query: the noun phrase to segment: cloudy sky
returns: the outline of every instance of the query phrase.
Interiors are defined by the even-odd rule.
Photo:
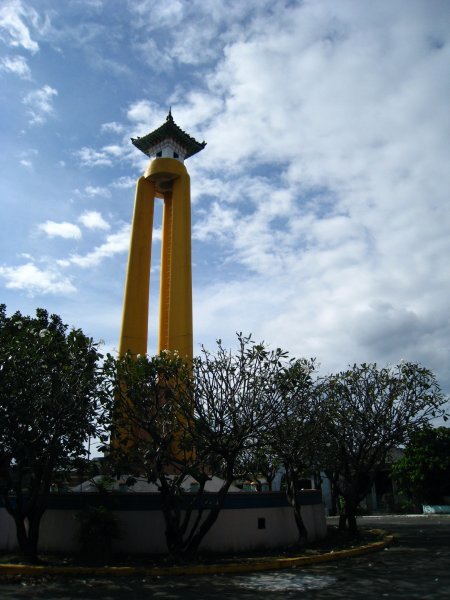
[[[2,142],[0,187],[1,209],[0,298],[10,312],[32,313],[40,305],[117,349],[135,181],[145,168],[147,158],[131,145],[130,136],[144,135],[163,123],[170,105],[177,124],[208,146],[186,162],[192,181],[195,350],[220,338],[231,347],[237,330],[301,356],[316,357],[326,373],[356,362],[394,363],[402,359],[418,361],[435,370],[445,390],[450,391],[449,358],[450,154],[450,2],[444,0],[159,0],[1,0],[0,7],[0,133]],[[154,252],[150,351],[155,351],[160,242],[157,229]]]

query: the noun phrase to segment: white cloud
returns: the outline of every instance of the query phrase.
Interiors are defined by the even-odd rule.
[[[31,23],[34,27],[38,27],[39,17],[35,10],[20,0],[6,0],[0,8],[0,30],[3,30],[5,42],[14,47],[20,46],[29,51],[35,53],[39,50],[39,46],[37,42],[32,39],[29,26],[27,25],[27,21]]]
[[[20,162],[21,165],[26,168],[30,170],[34,169],[33,168],[33,163],[31,160],[27,159],[21,159]]]
[[[71,263],[70,260],[66,259],[59,259],[55,262],[59,265],[57,266],[65,267],[69,267]]]
[[[27,291],[30,295],[41,294],[67,294],[75,292],[76,290],[69,277],[62,277],[59,272],[50,269],[44,270],[37,267],[30,262],[16,267],[0,267],[0,276],[6,280],[6,287],[10,289]]]
[[[286,10],[285,2],[277,2],[266,0],[248,0],[244,2],[216,2],[212,11],[210,3],[198,0],[183,2],[176,0],[162,4],[151,0],[138,0],[130,5],[134,13],[132,23],[136,30],[136,47],[142,59],[156,71],[163,72],[178,65],[194,65],[198,67],[212,62],[222,55],[223,49],[230,41],[247,35],[249,21],[261,13],[265,15],[268,7],[276,14]],[[153,38],[160,34],[156,42]],[[149,31],[154,34],[149,36]]]
[[[107,188],[98,186],[87,186],[84,188],[84,192],[87,196],[92,197],[102,197],[109,198],[111,194]]]
[[[170,50],[167,47],[167,42],[159,43],[154,39],[145,36],[143,40],[135,44],[135,49],[138,54],[142,56],[144,61],[151,67],[151,69],[159,74],[166,74],[173,71],[173,62]]]
[[[57,90],[45,84],[42,88],[32,91],[25,96],[23,102],[28,108],[31,124],[41,124],[45,122],[48,117],[52,115],[54,111],[53,102],[53,97],[59,94]]]
[[[139,0],[130,4],[130,9],[137,15],[140,25],[150,30],[168,26],[173,27],[180,22],[183,16],[185,5],[181,0],[167,0],[163,4],[154,0]]]
[[[117,134],[123,133],[124,129],[123,125],[114,121],[114,122],[103,123],[101,126],[101,131],[105,133],[119,133]]]
[[[96,150],[88,147],[84,147],[74,153],[79,160],[82,166],[90,167],[99,166],[112,166],[113,162],[110,157],[104,152]]]
[[[226,260],[227,283],[197,289],[198,336],[226,336],[222,323],[233,323],[233,328],[254,332],[258,337],[302,355],[317,356],[327,369],[339,369],[354,361],[375,360],[382,363],[406,357],[433,366],[446,378],[450,330],[447,313],[450,215],[446,209],[450,184],[448,139],[445,133],[450,125],[448,62],[450,35],[443,24],[448,10],[440,3],[440,15],[426,9],[426,3],[413,2],[407,15],[390,3],[380,2],[369,6],[351,2],[334,3],[326,0],[292,5],[275,19],[255,18],[244,36],[226,46],[224,58],[207,81],[213,103],[226,98],[220,113],[191,112],[208,145],[191,171],[195,203],[194,233],[197,241],[215,241],[217,261]],[[191,110],[186,96],[181,112]]]
[[[109,222],[105,221],[100,212],[94,211],[86,211],[79,217],[79,221],[88,229],[93,229],[108,230],[110,227]]]
[[[123,153],[123,149],[121,146],[117,145],[107,145],[102,148],[103,151],[108,154],[115,157],[120,157]]]
[[[103,0],[75,0],[75,4],[76,3],[81,5],[83,9],[87,9],[96,11],[100,11],[104,6]]]
[[[130,226],[126,224],[119,232],[108,235],[105,242],[90,252],[84,255],[72,255],[69,259],[71,263],[83,268],[88,268],[97,266],[105,259],[121,253],[127,252],[129,250],[130,238]]]
[[[106,145],[99,150],[92,148],[84,147],[74,153],[79,160],[82,166],[90,167],[103,166],[113,166],[115,161],[125,158],[129,153],[129,149],[116,145]]]
[[[203,219],[197,219],[193,228],[193,238],[200,241],[205,241],[212,238],[219,240],[225,240],[230,241],[239,224],[240,215],[237,210],[226,206],[222,206],[215,201],[206,211],[202,211],[205,216]]]
[[[177,107],[174,111],[174,120],[180,125],[182,129],[188,129],[190,134],[202,141],[204,136],[205,125],[220,114],[224,109],[224,103],[222,98],[218,97],[214,97],[209,93],[197,91],[191,91],[187,94],[178,89],[171,98],[171,102]]]
[[[111,187],[121,189],[126,189],[132,187],[134,187],[136,183],[136,179],[132,177],[128,176],[122,176],[110,184]]]
[[[79,239],[83,236],[80,229],[77,225],[67,222],[56,222],[48,220],[46,222],[38,225],[38,229],[44,232],[50,237],[61,237],[67,239]]]
[[[13,56],[8,56],[1,59],[0,64],[0,70],[1,70],[15,74],[24,79],[31,79],[31,73],[30,69],[26,60],[23,56],[17,55]]]
[[[145,61],[146,86],[156,93],[136,97],[134,84],[114,70],[114,85],[119,91],[115,110],[110,104],[95,125],[86,112],[87,138],[83,127],[75,131],[79,162],[86,167],[115,166],[107,186],[92,173],[91,186],[79,183],[82,197],[99,198],[114,191],[114,209],[131,220],[132,191],[126,193],[130,201],[117,203],[115,189],[132,188],[146,158],[129,143],[128,136],[143,135],[162,124],[170,103],[177,123],[195,138],[209,142],[205,150],[187,162],[192,184],[196,339],[211,344],[217,336],[233,341],[234,330],[253,331],[256,337],[300,354],[316,355],[326,368],[341,368],[351,361],[376,360],[383,363],[404,356],[447,372],[450,329],[448,322],[449,255],[450,251],[448,200],[450,186],[448,132],[450,126],[448,61],[450,44],[447,2],[410,0],[406,11],[390,0],[368,3],[351,0],[305,0],[297,3],[284,0],[226,0],[212,4],[203,0],[179,1],[134,0],[123,4],[111,19],[103,21],[92,11],[74,24],[72,3],[57,13],[66,17],[65,31],[57,39],[65,59],[75,54],[67,51],[66,33],[85,52],[83,63],[107,65],[97,58],[101,40],[110,61],[126,56],[130,72],[139,72],[139,62]],[[128,249],[129,231],[109,234],[103,245],[58,261],[61,267],[93,266]],[[104,91],[112,89],[112,73],[104,70],[105,85],[93,90],[95,106],[110,102]],[[91,134],[97,128],[103,136],[97,147]],[[19,155],[25,162],[33,156]]]
[[[160,106],[153,102],[146,100],[141,100],[135,102],[130,105],[127,111],[127,118],[131,121],[135,123],[140,127],[146,128],[145,132],[140,134],[142,135],[161,125],[161,110]]]

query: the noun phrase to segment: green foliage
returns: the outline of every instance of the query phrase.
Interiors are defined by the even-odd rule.
[[[299,359],[288,364],[279,375],[278,380],[280,409],[272,423],[267,438],[273,452],[288,471],[299,477],[306,472],[312,472],[317,466],[318,450],[320,443],[322,416],[315,392],[315,382],[313,378],[316,367],[314,360]]]
[[[298,497],[301,488],[300,481],[305,475],[310,474],[318,468],[324,425],[323,420],[324,416],[315,391],[315,382],[313,378],[316,367],[315,360],[299,359],[290,361],[279,373],[277,379],[277,384],[279,391],[279,410],[274,416],[269,430],[265,438],[265,443],[268,454],[276,457],[285,470],[285,480],[287,497],[294,510],[294,514],[299,532],[299,541],[304,542],[307,538],[307,531],[302,518]]]
[[[108,354],[104,369],[109,385],[110,395],[112,400],[110,421],[112,444],[111,458],[118,474],[146,476],[149,481],[157,484],[162,496],[162,508],[166,523],[166,534],[169,550],[174,558],[180,558],[190,552],[192,539],[199,525],[199,521],[191,517],[198,494],[190,496],[191,506],[187,501],[187,511],[181,500],[182,496],[189,499],[187,478],[192,477],[194,481],[199,482],[199,495],[203,493],[205,483],[209,478],[201,451],[194,448],[195,427],[192,421],[192,365],[188,365],[175,353],[163,352],[156,356],[133,356],[129,354],[116,359]]]
[[[98,365],[100,355],[96,344],[79,330],[68,330],[59,317],[38,308],[35,319],[17,313],[7,318],[5,306],[0,305],[0,493],[16,522],[18,538],[23,551],[31,556],[36,554],[39,526],[54,473],[83,462],[88,436],[106,435],[102,428],[107,427],[113,439],[110,457],[115,474],[144,475],[161,490],[168,546],[175,558],[191,556],[217,518],[230,485],[239,477],[265,475],[270,481],[280,463],[285,467],[288,496],[294,509],[300,534],[306,533],[296,501],[299,479],[306,473],[323,468],[332,481],[335,498],[342,496],[345,516],[356,529],[356,507],[369,490],[376,469],[384,463],[391,448],[412,442],[397,469],[398,478],[432,490],[429,475],[434,483],[448,468],[448,429],[437,442],[417,435],[435,416],[444,416],[443,404],[445,400],[432,373],[419,365],[405,362],[393,368],[380,368],[373,364],[355,365],[347,371],[316,381],[314,360],[293,360],[281,349],[271,350],[263,343],[257,344],[248,336],[238,335],[238,351],[226,350],[219,339],[214,353],[202,348],[201,355],[187,363],[175,353],[163,352],[157,356],[125,356],[115,359],[109,354],[101,370]],[[116,530],[109,514],[99,509],[80,516],[82,544],[98,545],[97,554],[106,562]],[[200,501],[211,475],[218,475],[224,480],[213,507],[205,508]],[[195,482],[196,494],[189,493],[191,481]],[[448,488],[439,490],[440,498]]]
[[[136,471],[140,474],[146,474],[149,480],[155,481],[159,478],[161,471],[169,465],[180,470],[192,452],[192,443],[182,415],[186,415],[190,388],[190,369],[177,355],[165,352],[155,356],[140,355],[136,357],[129,353],[116,359],[109,354],[103,366],[110,397],[110,414],[108,418],[113,446],[113,456],[116,467],[123,472]]]
[[[238,350],[234,353],[224,348],[219,340],[214,353],[202,348],[202,354],[187,365],[177,354],[164,352],[155,357],[127,355],[116,360],[109,356],[105,365],[113,401],[113,422],[114,455],[119,471],[127,473],[146,474],[149,480],[157,483],[161,492],[168,547],[175,558],[186,557],[195,553],[201,541],[217,518],[231,483],[241,475],[242,456],[255,448],[281,409],[280,374],[285,367],[286,355],[281,349],[270,350],[263,344],[255,344],[250,336],[238,334]],[[206,484],[213,474],[222,477],[222,484],[213,507],[198,509]],[[189,506],[186,488],[188,477],[198,483],[198,490]],[[183,511],[179,499],[184,498]]]
[[[75,514],[75,518],[80,522],[80,528],[78,536],[78,540],[80,544],[80,556],[82,561],[91,564],[106,564],[111,560],[113,540],[120,536],[120,532],[118,522],[114,514],[108,509],[103,506],[97,507],[89,507]]]
[[[379,368],[374,364],[354,365],[351,369],[326,378],[319,390],[328,416],[326,428],[327,450],[324,462],[325,470],[330,477],[337,493],[345,499],[345,515],[352,529],[356,530],[355,518],[357,506],[370,490],[376,469],[384,464],[390,450],[407,442],[414,433],[435,417],[444,415],[443,406],[445,399],[432,372],[422,366],[412,363],[402,363],[394,367]]]
[[[63,469],[78,457],[86,454],[85,443],[89,437],[97,435],[100,429],[99,416],[102,382],[98,361],[101,357],[96,344],[79,329],[69,330],[57,315],[49,316],[46,310],[37,309],[35,318],[17,312],[8,318],[5,305],[0,305],[0,485],[7,508],[16,521],[19,542],[24,553],[36,554],[39,524],[55,470]],[[15,502],[10,503],[8,492],[14,492]],[[26,518],[29,524],[28,530],[23,526]]]
[[[10,456],[18,466],[23,465],[28,467],[35,461],[51,456],[55,467],[69,458],[75,458],[85,453],[83,445],[89,436],[97,433],[96,421],[100,383],[100,374],[96,365],[100,355],[95,344],[78,329],[67,332],[67,328],[56,315],[49,316],[45,310],[37,309],[35,318],[23,316],[18,312],[8,318],[3,304],[0,308],[0,443],[3,455]]]
[[[285,370],[288,363],[287,353],[279,349],[271,350],[263,343],[257,344],[248,336],[238,335],[238,350],[234,353],[224,348],[219,340],[215,354],[202,347],[202,355],[194,359],[192,379],[193,383],[192,404],[195,423],[202,449],[206,452],[215,469],[225,478],[237,476],[238,460],[243,453],[258,447],[263,436],[267,435],[275,419],[281,414],[283,390],[280,384],[281,375]]]
[[[259,444],[242,452],[238,457],[237,470],[240,474],[238,479],[243,480],[250,480],[255,482],[260,486],[267,485],[270,492],[272,488],[273,481],[282,464],[278,457],[268,448],[266,441],[262,437]]]
[[[433,428],[428,427],[413,434],[404,451],[403,457],[392,466],[392,473],[400,490],[409,498],[420,504],[445,504],[444,497],[450,496],[450,428],[445,427]]]

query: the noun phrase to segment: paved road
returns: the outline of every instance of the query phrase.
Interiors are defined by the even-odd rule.
[[[359,522],[361,526],[382,528],[393,532],[399,536],[397,544],[385,550],[364,556],[300,569],[257,574],[171,578],[142,578],[79,580],[72,579],[0,584],[0,598],[4,600],[29,599],[64,600],[80,598],[87,600],[151,599],[168,600],[208,600],[264,598],[275,600],[290,598],[313,599],[350,599],[378,600],[386,599],[419,600],[450,599],[450,516],[413,516],[409,517],[362,517]]]

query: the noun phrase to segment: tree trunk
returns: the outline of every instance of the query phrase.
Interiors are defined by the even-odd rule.
[[[348,526],[348,528],[349,532],[352,537],[356,537],[358,534],[358,530],[356,516],[355,512],[352,514],[347,514]]]
[[[192,532],[193,534],[190,538],[186,548],[186,554],[189,556],[194,556],[197,552],[201,542],[218,518],[220,511],[222,510],[226,495],[232,482],[232,479],[225,481],[224,485],[217,495],[217,499],[214,507],[210,509],[205,519],[199,526],[197,530]]]
[[[46,507],[46,496],[34,496],[29,505],[24,504],[24,499],[20,494],[14,498],[15,502],[13,504],[8,496],[3,497],[7,511],[13,517],[16,527],[16,533],[21,555],[28,561],[34,563],[38,562],[38,547],[40,523]]]
[[[194,558],[203,539],[217,519],[225,501],[225,497],[233,479],[225,480],[223,487],[217,494],[207,496],[215,500],[213,505],[203,509],[196,507],[188,507],[183,509],[180,502],[180,496],[175,496],[170,488],[161,487],[162,509],[166,525],[166,541],[170,555],[177,562],[182,562]],[[203,492],[198,495],[200,505]],[[203,522],[201,518],[204,511],[205,515]],[[191,515],[196,514],[191,521]]]
[[[293,510],[295,519],[299,534],[299,543],[303,546],[307,541],[308,537],[308,533],[301,514],[301,507],[298,501],[298,487],[296,474],[290,471],[288,467],[285,466],[286,476],[286,493],[288,501]]]
[[[165,531],[166,541],[169,552],[173,559],[178,562],[182,556],[183,538],[181,530],[181,525],[180,520],[181,518],[179,502],[180,504],[180,498],[174,495],[172,490],[169,486],[165,486],[161,477],[161,490],[160,490],[162,505],[162,510],[165,521],[166,528]]]
[[[330,516],[336,516],[338,513],[338,502],[339,494],[335,481],[332,479],[330,479],[331,485],[331,503]]]
[[[37,550],[38,546],[40,516],[38,520],[28,521],[28,529],[25,524],[25,518],[21,515],[14,515],[14,519],[16,526],[17,538],[21,555],[28,561],[32,563],[39,563]]]
[[[352,537],[356,537],[358,534],[358,530],[356,516],[357,509],[358,503],[351,499],[345,497],[345,505],[343,511],[340,515],[339,520],[339,530],[343,531],[347,530]]]

